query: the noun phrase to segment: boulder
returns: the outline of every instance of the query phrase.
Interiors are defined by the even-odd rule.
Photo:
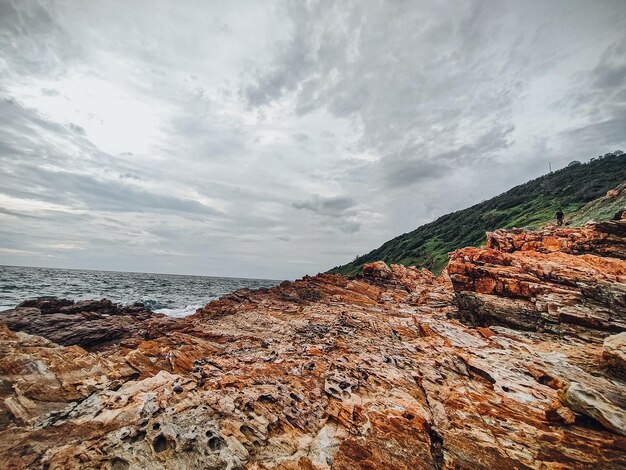
[[[594,419],[607,428],[622,435],[626,435],[626,409],[616,404],[605,397],[601,391],[589,388],[576,382],[573,382],[559,394],[560,399],[563,404],[574,411],[588,416]]]
[[[104,349],[123,340],[128,341],[145,339],[154,334],[159,334],[166,329],[175,327],[172,319],[160,314],[155,314],[140,304],[128,306],[116,304],[107,299],[97,300],[85,300],[77,302],[65,299],[48,298],[24,301],[14,309],[5,311],[0,317],[0,324],[4,324],[14,331],[21,331],[42,336],[64,346],[77,345],[89,349],[99,348]]]

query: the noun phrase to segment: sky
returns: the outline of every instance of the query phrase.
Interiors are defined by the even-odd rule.
[[[330,269],[446,213],[472,205],[553,169],[626,147],[626,2],[622,0],[482,1],[359,0],[315,1],[66,1],[0,0],[0,264],[281,279],[292,279]]]

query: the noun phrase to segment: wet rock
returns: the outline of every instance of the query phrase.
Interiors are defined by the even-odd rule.
[[[31,334],[43,336],[59,344],[67,346],[76,345],[89,349],[104,348],[118,344],[124,340],[129,341],[143,339],[159,333],[169,327],[173,327],[173,322],[166,316],[154,313],[137,304],[130,306],[115,304],[107,299],[74,302],[66,299],[47,298],[23,302],[14,309],[6,311],[0,316],[0,324],[7,325],[12,331],[23,331]]]
[[[58,312],[64,307],[73,305],[74,301],[67,299],[60,299],[53,297],[43,297],[37,299],[27,300],[19,304],[16,308],[35,308],[39,309],[43,313],[51,313]]]

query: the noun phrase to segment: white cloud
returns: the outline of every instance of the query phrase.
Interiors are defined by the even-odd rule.
[[[277,278],[327,270],[437,216],[482,200],[546,171],[548,159],[555,167],[624,146],[626,125],[625,40],[626,5],[620,0],[591,4],[585,1],[415,2],[360,1],[332,2],[189,2],[184,5],[168,1],[49,2],[24,0],[0,2],[0,187],[0,263],[48,264],[75,267]]]

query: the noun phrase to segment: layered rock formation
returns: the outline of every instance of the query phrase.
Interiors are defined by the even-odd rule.
[[[538,232],[514,231],[497,231],[487,235],[487,248],[466,248],[452,253],[448,268],[462,316],[475,324],[497,324],[530,330],[570,334],[593,341],[600,341],[608,334],[626,330],[626,220],[591,225],[581,228],[560,228]]]
[[[93,343],[62,334],[64,328],[77,328],[91,320],[80,316],[94,308],[74,312],[34,305],[12,311],[0,330],[0,460],[5,468],[224,469],[533,469],[624,468],[626,464],[625,388],[620,373],[624,358],[624,257],[619,258],[623,227],[611,225],[541,232],[497,232],[490,237],[490,247],[454,252],[448,273],[436,278],[426,271],[376,263],[365,266],[363,276],[352,279],[323,274],[259,291],[242,290],[212,302],[189,318],[174,320],[133,311],[101,314],[100,325],[122,325],[123,334]],[[56,322],[55,315],[74,315],[75,323]]]

